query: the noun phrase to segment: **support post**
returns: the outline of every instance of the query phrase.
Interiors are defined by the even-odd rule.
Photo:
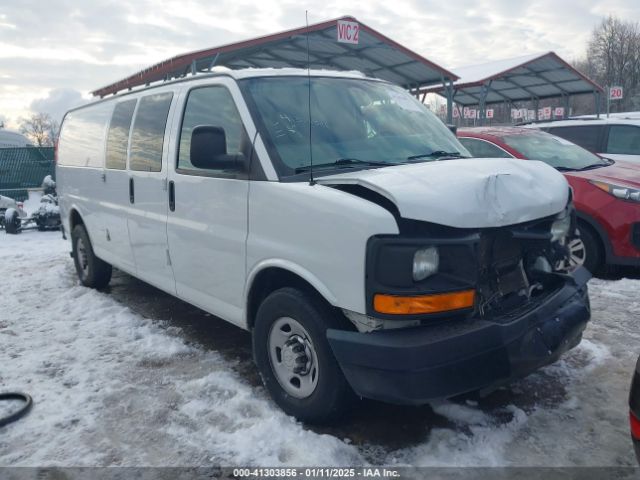
[[[569,115],[569,95],[565,95],[563,98],[564,115],[563,116],[564,119],[567,119]]]
[[[216,65],[219,55],[219,53],[217,53],[211,62],[209,66],[209,71]]]
[[[536,123],[539,119],[539,111],[538,113],[539,107],[539,100],[536,96],[533,101],[534,109],[534,116]]]
[[[445,87],[446,96],[447,102],[447,124],[453,124],[453,98],[454,96],[453,81],[449,80],[448,84]]]
[[[480,126],[484,125],[486,117],[486,100],[489,88],[489,86],[483,84],[482,87],[479,102],[479,122],[478,122]]]
[[[598,91],[594,91],[594,98],[595,106],[596,116],[599,120],[600,116],[600,100],[599,93]]]

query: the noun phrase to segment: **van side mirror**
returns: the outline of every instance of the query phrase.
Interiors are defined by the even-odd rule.
[[[227,154],[226,135],[224,129],[221,127],[206,125],[201,125],[194,128],[191,135],[190,156],[190,163],[197,168],[213,170],[234,170],[238,171],[243,169],[243,158],[242,154],[232,155]]]

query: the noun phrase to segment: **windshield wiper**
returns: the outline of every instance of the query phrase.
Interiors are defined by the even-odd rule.
[[[376,166],[389,166],[398,165],[397,163],[374,161],[368,161],[362,160],[355,158],[342,158],[333,162],[321,164],[308,165],[296,168],[294,173],[300,173],[308,171],[312,169],[321,168],[347,168],[351,167],[355,165]]]
[[[407,157],[407,160],[415,160],[423,158],[435,158],[439,159],[456,158],[467,158],[456,151],[454,152],[448,152],[441,150],[436,150],[429,153],[423,154],[414,155]]]
[[[597,163],[593,163],[595,164],[591,164],[584,167],[578,168],[567,167],[563,166],[555,167],[558,171],[565,172],[576,172],[590,170],[607,166],[609,166],[609,164],[603,163],[601,164]]]

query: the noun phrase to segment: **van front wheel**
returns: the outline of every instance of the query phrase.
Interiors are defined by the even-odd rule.
[[[329,309],[320,300],[305,292],[287,287],[273,292],[263,301],[258,310],[253,335],[253,345],[254,357],[265,386],[276,403],[287,413],[302,421],[313,423],[327,422],[339,418],[351,404],[355,397],[334,357],[326,337],[326,328],[339,327],[338,321]]]
[[[80,281],[84,286],[99,289],[107,286],[111,278],[112,272],[112,266],[95,256],[87,231],[83,225],[77,225],[72,232],[72,253],[77,274]]]

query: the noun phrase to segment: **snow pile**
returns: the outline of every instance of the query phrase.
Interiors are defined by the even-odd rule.
[[[59,232],[45,233],[29,232],[13,237],[2,237],[2,247],[16,250],[15,261],[1,263],[0,276],[11,281],[3,284],[3,308],[0,315],[0,390],[23,390],[32,393],[36,407],[28,417],[3,429],[0,439],[0,465],[195,465],[244,463],[259,465],[361,463],[356,447],[347,447],[337,439],[305,430],[273,405],[262,390],[258,391],[239,380],[231,365],[215,352],[208,352],[186,345],[175,330],[140,317],[105,294],[78,286],[67,252],[68,244],[59,240]]]

